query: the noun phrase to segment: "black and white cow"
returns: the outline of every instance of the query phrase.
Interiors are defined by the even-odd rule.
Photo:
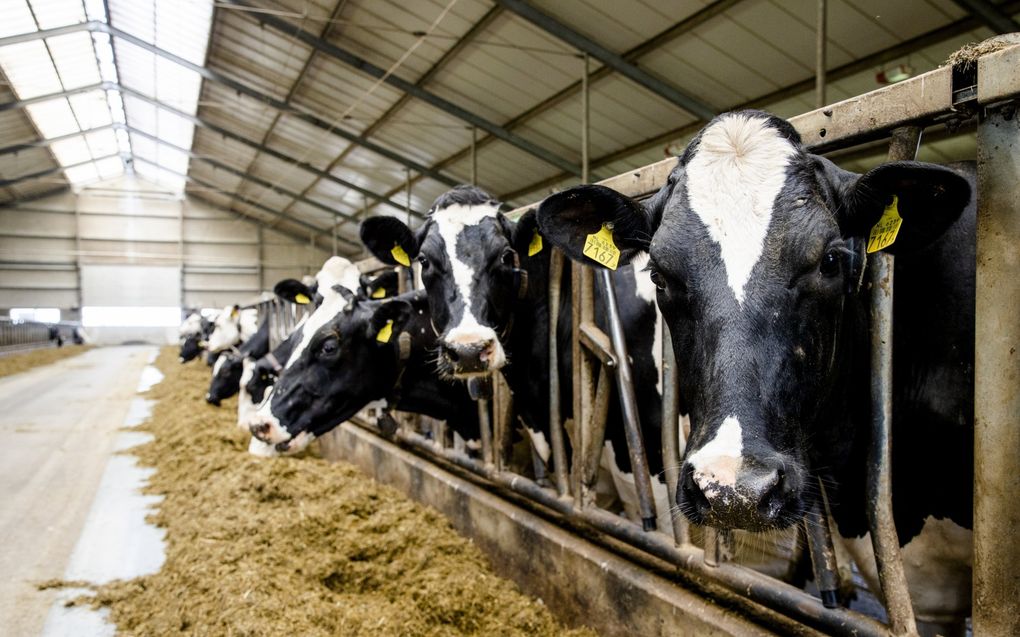
[[[263,319],[258,329],[252,337],[242,342],[236,350],[224,350],[214,364],[209,388],[205,398],[207,403],[219,407],[222,401],[233,396],[238,393],[240,387],[244,362],[249,359],[256,360],[266,356],[269,352],[269,319]]]
[[[294,348],[301,339],[304,318],[303,317],[289,336],[272,351],[257,359],[244,359],[240,381],[240,394],[238,404],[238,424],[247,431],[248,418],[263,401],[267,391],[274,385],[283,368],[284,363],[288,361]],[[397,290],[397,276],[395,272],[389,271],[375,276],[360,275],[358,297],[366,299],[381,299],[395,297]],[[301,304],[308,303],[309,298],[316,308],[321,304],[323,297],[317,293],[318,283],[314,278],[309,282],[300,282],[293,279],[281,281],[274,288],[274,293],[282,299]]]
[[[253,309],[242,309],[237,305],[225,307],[217,316],[213,322],[213,328],[207,340],[207,350],[212,354],[219,354],[225,351],[236,347],[253,336],[258,329],[257,318],[257,311]]]
[[[180,346],[179,359],[181,363],[186,363],[196,358],[202,353],[205,343],[213,329],[213,323],[204,317],[196,310],[190,314],[182,323],[179,329]]]
[[[414,232],[395,217],[374,217],[362,223],[361,238],[376,257],[386,263],[409,265],[411,259],[418,259],[435,330],[440,337],[440,371],[462,380],[497,372],[503,373],[514,396],[514,409],[541,461],[536,463],[536,472],[541,479],[551,454],[548,442],[549,421],[548,280],[550,250],[543,250],[533,213],[527,213],[515,224],[499,212],[500,204],[478,188],[461,185],[436,199],[426,223]],[[646,438],[658,440],[661,421],[661,329],[654,306],[654,287],[646,275],[629,266],[620,269],[614,276],[634,372],[641,422]],[[636,496],[622,424],[614,395],[606,431],[606,453],[602,464],[610,474],[629,515],[636,516]],[[562,280],[560,339],[561,404],[569,411],[571,404],[570,279],[568,270]],[[658,497],[658,524],[668,528],[670,508],[661,476],[661,457],[656,446],[650,448],[649,463],[654,476],[653,487]],[[600,291],[595,301],[599,309],[606,306]],[[604,312],[596,312],[600,326],[605,329]]]
[[[861,292],[866,246],[875,223],[896,211],[903,223],[889,251],[897,254],[894,347],[893,482],[895,519],[918,619],[936,622],[968,613],[973,439],[974,209],[968,177],[948,168],[914,162],[890,162],[861,175],[843,171],[825,158],[808,153],[790,124],[765,112],[747,111],[717,116],[689,144],[662,189],[643,205],[602,186],[579,186],[548,198],[539,209],[541,232],[573,258],[594,264],[583,256],[586,238],[609,229],[624,262],[645,251],[678,362],[682,404],[690,414],[691,434],[682,467],[676,504],[693,523],[763,532],[796,524],[824,480],[841,536],[858,539],[866,532],[865,501],[866,451],[870,440],[868,295]],[[874,560],[859,558],[859,567],[874,574]]]
[[[477,412],[464,386],[437,378],[431,359],[437,342],[430,325],[427,300],[422,292],[413,292],[384,301],[351,297],[348,305],[313,334],[303,349],[292,356],[269,395],[249,422],[251,432],[264,446],[252,444],[251,452],[267,455],[300,451],[316,438],[331,430],[373,401],[386,400],[389,408],[428,415],[445,421],[465,440],[478,440]]]

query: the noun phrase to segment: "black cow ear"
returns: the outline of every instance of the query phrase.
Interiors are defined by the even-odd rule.
[[[511,244],[522,260],[528,257],[533,257],[543,252],[546,248],[544,239],[539,231],[537,213],[536,209],[531,209],[519,218],[513,228],[511,238]]]
[[[377,299],[382,299],[391,297],[396,295],[398,287],[398,275],[396,271],[390,270],[367,281],[363,284],[365,288],[365,293],[368,298]]]
[[[605,265],[612,268],[628,263],[636,254],[647,250],[654,231],[652,217],[641,204],[607,187],[596,185],[582,185],[548,197],[541,203],[537,213],[537,222],[542,237],[561,249],[571,259],[589,265]],[[588,238],[593,236],[601,237],[598,252],[592,252],[593,243]]]
[[[885,248],[890,253],[906,253],[923,248],[941,236],[960,216],[972,200],[972,189],[969,179],[946,167],[920,162],[902,161],[883,164],[860,176],[848,186],[844,186],[844,201],[839,211],[841,227],[846,235],[862,237],[867,241],[869,253]]]
[[[286,279],[278,282],[274,287],[274,294],[280,298],[301,305],[310,303],[316,294],[305,284],[295,279]]]
[[[373,255],[388,265],[399,265],[410,268],[411,260],[418,255],[419,247],[417,239],[409,227],[398,219],[391,217],[380,216],[367,219],[362,224],[360,230],[361,240]]]
[[[409,303],[403,300],[395,299],[381,304],[374,313],[367,326],[367,336],[379,343],[388,343],[394,341],[411,317],[413,309]]]

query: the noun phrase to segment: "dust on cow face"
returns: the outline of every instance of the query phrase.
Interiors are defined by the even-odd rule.
[[[855,294],[862,271],[864,238],[895,194],[905,223],[897,243],[908,248],[924,244],[942,232],[960,213],[970,192],[965,182],[949,170],[908,162],[882,166],[862,177],[839,169],[825,159],[805,153],[796,132],[786,121],[752,110],[717,117],[691,142],[666,184],[644,207],[599,186],[579,188],[549,199],[538,216],[544,234],[571,254],[580,251],[570,238],[593,232],[603,223],[611,223],[625,260],[646,249],[659,305],[670,330],[677,359],[682,399],[689,411],[692,431],[681,473],[677,504],[692,521],[722,527],[761,530],[788,526],[798,520],[813,486],[808,476],[836,461],[854,432],[826,432],[827,416],[850,359],[845,350],[863,309]]]

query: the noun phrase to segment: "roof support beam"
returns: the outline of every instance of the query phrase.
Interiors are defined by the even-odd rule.
[[[622,56],[625,61],[633,63],[641,57],[676,39],[725,12],[743,0],[716,0],[693,14],[625,52]],[[581,89],[582,82],[578,80],[505,123],[506,128],[513,129],[548,111],[576,95]],[[470,145],[431,165],[433,169],[442,170],[468,156],[473,149]],[[607,66],[602,66],[588,75],[589,85],[612,74],[614,69]],[[494,137],[486,135],[476,142],[474,150],[478,151],[494,141]],[[402,184],[393,188],[385,194],[389,198],[404,188]],[[412,183],[416,183],[421,176],[412,178]]]
[[[279,213],[265,205],[224,189],[194,176],[167,169],[141,157],[135,157],[136,160],[150,165],[182,178],[188,182],[205,189],[210,190],[243,204],[260,210],[269,215],[278,215]],[[307,229],[314,233],[319,233],[319,236],[325,235],[328,231],[293,217],[287,217],[287,221]],[[232,213],[250,220],[264,227],[266,223],[258,218],[237,210],[229,209]],[[303,241],[307,238],[288,232],[283,233]],[[361,250],[348,252],[346,256],[360,254]]]
[[[107,125],[76,132],[60,136],[23,143],[0,148],[0,156],[10,154],[16,154],[26,150],[40,148],[46,148],[54,143],[70,139],[87,134],[112,129],[116,126],[114,124]]]
[[[217,160],[171,143],[158,137],[129,126],[116,125],[117,127],[150,140],[187,155],[192,159],[207,163],[217,169],[258,185],[289,198],[294,198],[323,211],[331,216],[338,215],[350,219],[351,215],[302,196],[298,194],[275,185],[269,181],[247,173]],[[340,235],[339,240],[351,246],[362,247],[359,242],[352,241]],[[273,213],[280,219],[295,221],[294,217],[284,215],[278,211]],[[329,229],[316,228],[317,231],[329,233]]]
[[[986,0],[954,0],[957,5],[974,13],[980,21],[997,33],[1002,34],[1020,31],[1020,25],[1008,15],[998,6]]]
[[[70,32],[85,31],[106,33],[166,59],[195,72],[207,80],[218,83],[258,101],[277,110],[283,111],[306,122],[313,126],[336,135],[416,172],[421,173],[439,182],[452,186],[459,185],[459,181],[368,140],[364,136],[355,134],[334,125],[309,112],[298,109],[293,105],[266,94],[219,72],[193,63],[112,26],[96,21],[90,21],[67,27],[37,31],[30,34],[0,38],[0,47],[7,45],[13,40],[18,42],[46,38]]]
[[[506,9],[513,12],[548,33],[584,52],[631,80],[672,103],[702,119],[711,119],[718,112],[714,107],[683,91],[670,83],[658,78],[626,61],[620,56],[581,34],[522,0],[494,0]]]
[[[983,23],[975,17],[967,17],[840,66],[827,72],[827,78],[830,83],[871,69],[889,61],[926,47],[940,43],[981,27]],[[658,147],[696,132],[704,125],[704,121],[697,121],[665,132],[592,160],[590,167],[594,170],[648,149]],[[815,80],[813,76],[745,102],[730,107],[726,110],[739,110],[749,108],[764,108],[769,105],[814,90]],[[563,172],[500,195],[504,200],[512,200],[545,188],[551,187],[570,176]],[[1020,10],[1020,2],[1014,0],[1004,5],[1006,11]]]
[[[325,179],[355,191],[382,204],[389,205],[401,213],[406,212],[404,207],[379,194],[317,168],[305,162],[299,161],[281,152],[256,142],[157,100],[135,90],[115,83],[106,82],[84,88],[85,91],[98,89],[115,90],[167,111],[215,133],[313,174],[320,179]],[[68,91],[40,96],[31,100],[24,100],[0,104],[0,111],[22,108],[27,104],[65,97],[81,92],[82,88]],[[47,145],[62,138],[56,138],[31,143],[23,146]],[[21,150],[16,146],[0,149],[0,154]],[[424,218],[424,213],[412,209],[414,215]],[[72,137],[82,133],[75,133],[65,137]]]
[[[491,121],[461,107],[423,88],[417,84],[407,81],[374,64],[358,55],[304,30],[274,15],[263,13],[255,17],[258,21],[297,39],[317,51],[375,78],[444,112],[484,131],[564,171],[580,176],[580,169],[578,165],[522,137]],[[262,8],[256,3],[249,0],[226,0],[228,4],[258,10]]]
[[[82,166],[113,157],[118,157],[120,153],[115,153],[110,155],[99,157],[82,162],[65,166],[60,166],[24,175],[11,179],[0,179],[0,187],[4,187],[15,186],[22,183],[58,174],[70,169]],[[8,202],[12,204],[17,202]]]
[[[446,65],[451,60],[480,33],[489,27],[502,12],[502,8],[497,5],[492,7],[452,46],[415,82],[419,86],[423,86],[439,73]],[[372,135],[396,113],[412,100],[410,95],[405,93],[378,118],[363,131],[363,136],[368,137]],[[325,171],[329,172],[342,163],[351,152],[354,146],[347,146],[327,167]],[[306,194],[318,182],[313,182],[301,194]],[[388,196],[381,199],[396,207]],[[344,224],[341,220],[338,228]]]

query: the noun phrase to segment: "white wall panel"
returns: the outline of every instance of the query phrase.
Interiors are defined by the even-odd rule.
[[[83,306],[179,306],[181,301],[180,286],[180,267],[174,266],[87,265],[83,265],[81,269]]]

